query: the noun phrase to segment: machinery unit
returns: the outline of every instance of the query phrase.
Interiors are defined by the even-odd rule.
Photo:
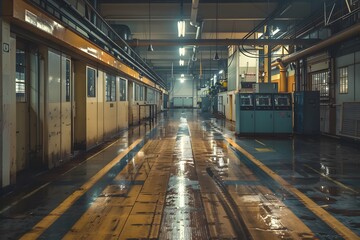
[[[253,134],[254,132],[254,123],[255,125],[254,118],[254,94],[250,93],[238,93],[235,98],[236,102],[236,128],[235,130],[237,135],[246,134]]]
[[[273,133],[274,128],[273,125],[273,107],[272,94],[270,93],[256,93],[254,94],[255,104],[255,133],[258,134],[266,134]]]
[[[204,112],[211,112],[211,100],[209,96],[203,96],[205,97],[201,97],[201,111]]]
[[[303,91],[301,92],[294,92],[294,132],[300,134],[320,134],[320,91]]]
[[[273,94],[274,120],[274,133],[280,133],[285,134],[287,133],[292,134],[292,97],[290,93],[275,93],[277,94]]]
[[[254,84],[253,85],[253,89],[254,93],[278,93],[278,84],[276,83],[256,83]]]

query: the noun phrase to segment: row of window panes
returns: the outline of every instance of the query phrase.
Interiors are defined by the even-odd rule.
[[[325,71],[327,72],[323,72],[315,73],[311,75],[312,83],[312,90],[315,91],[320,91],[320,96],[323,97],[328,97],[329,95],[329,75],[330,77],[329,71]]]
[[[345,94],[348,93],[348,68],[346,67],[342,67],[344,68],[339,68],[339,91],[341,94]]]
[[[106,101],[109,102],[115,102],[116,100],[116,77],[111,75],[106,74],[106,81],[105,79],[106,85],[106,91],[105,89]]]
[[[106,101],[108,102],[112,102],[116,101],[116,77],[112,75],[106,74],[105,85],[105,93]],[[87,68],[87,93],[88,97],[96,97],[96,70],[91,68]],[[119,101],[127,101],[127,85],[126,80],[122,79],[120,79],[119,86]]]
[[[134,101],[144,101],[144,86],[140,85],[135,83],[134,86],[135,86],[134,89]]]

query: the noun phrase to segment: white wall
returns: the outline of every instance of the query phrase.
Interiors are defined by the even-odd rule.
[[[356,52],[339,57],[336,58],[336,115],[336,134],[341,134],[342,116],[342,108],[344,102],[360,102],[360,52]],[[344,94],[340,94],[339,77],[339,68],[343,67],[348,67],[348,93]]]

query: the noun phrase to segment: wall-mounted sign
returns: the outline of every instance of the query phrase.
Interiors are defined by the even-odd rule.
[[[3,52],[9,52],[9,44],[7,43],[3,43]]]

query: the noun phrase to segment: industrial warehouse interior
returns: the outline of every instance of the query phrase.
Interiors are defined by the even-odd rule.
[[[0,4],[0,37],[2,48],[0,57],[0,239],[247,239],[261,240],[284,239],[360,239],[360,0],[2,0]]]

